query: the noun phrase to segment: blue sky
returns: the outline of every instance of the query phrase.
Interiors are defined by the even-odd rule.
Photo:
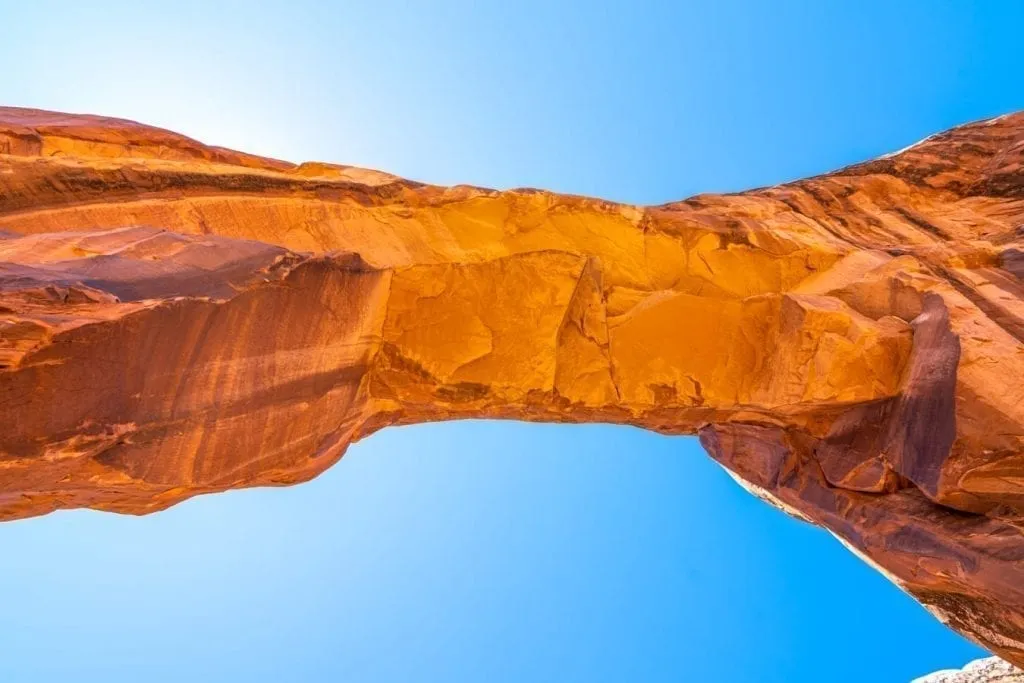
[[[340,464],[313,483],[290,489],[244,491],[197,499],[155,516],[134,518],[82,511],[0,525],[0,680],[9,681],[417,681],[533,681],[899,682],[981,655],[819,530],[794,522],[744,493],[688,439],[664,437],[625,428],[466,422],[387,430],[354,447]],[[422,180],[502,187],[533,186],[645,204],[775,183],[889,152],[956,123],[1024,108],[1018,34],[1024,11],[1020,2],[755,2],[740,0],[699,3],[505,2],[69,3],[0,1],[0,103],[137,118],[214,143],[297,161],[315,159],[375,167]]]

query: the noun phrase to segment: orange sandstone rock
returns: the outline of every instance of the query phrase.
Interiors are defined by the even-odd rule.
[[[536,191],[431,186],[364,169],[315,163],[296,165],[206,146],[177,134],[121,120],[3,107],[0,123],[0,518],[13,519],[76,506],[138,514],[159,510],[196,494],[246,486],[290,484],[311,478],[338,460],[350,442],[390,424],[473,417],[630,424],[673,434],[698,434],[709,453],[757,496],[828,529],[952,626],[1010,661],[1024,665],[1024,134],[1024,113],[962,126],[890,156],[806,180],[734,195],[706,195],[663,206],[639,207]]]

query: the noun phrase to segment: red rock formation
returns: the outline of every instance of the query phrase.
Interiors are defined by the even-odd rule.
[[[12,519],[75,506],[145,514],[197,494],[242,486],[290,484],[311,478],[340,458],[349,443],[386,425],[468,417],[631,424],[672,434],[698,434],[709,453],[757,495],[832,532],[955,628],[1016,664],[1024,664],[1024,345],[1024,113],[963,126],[890,156],[810,179],[734,195],[707,195],[652,208],[539,192],[435,187],[353,167],[278,162],[207,146],[175,134],[126,121],[0,108],[0,518]]]

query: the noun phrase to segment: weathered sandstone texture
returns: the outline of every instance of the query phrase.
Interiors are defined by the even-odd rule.
[[[1005,661],[992,657],[993,658],[980,659],[970,663],[960,670],[944,670],[916,679],[910,683],[1024,683],[1024,672]]]
[[[640,207],[538,191],[432,186],[362,169],[320,163],[290,164],[208,146],[169,132],[121,120],[9,108],[0,111],[0,514],[9,520],[76,506],[136,514],[159,510],[194,495],[245,486],[294,484],[334,464],[351,442],[387,425],[473,417],[630,424],[671,434],[698,434],[709,453],[757,496],[829,530],[952,626],[1013,663],[1024,659],[1024,113],[958,127],[898,153],[815,178],[733,195],[705,195],[661,206]]]

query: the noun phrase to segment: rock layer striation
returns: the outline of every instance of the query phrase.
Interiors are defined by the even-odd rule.
[[[640,207],[540,191],[431,186],[364,169],[320,163],[290,164],[205,145],[170,132],[123,120],[0,107],[0,519],[14,519],[77,506],[135,514],[159,510],[197,494],[247,486],[292,484],[314,477],[340,458],[351,442],[388,425],[474,417],[629,424],[670,434],[698,434],[709,453],[752,492],[792,514],[825,527],[953,627],[1014,664],[1024,660],[1024,113],[961,126],[892,155],[805,180],[731,195],[703,195],[661,206]]]

